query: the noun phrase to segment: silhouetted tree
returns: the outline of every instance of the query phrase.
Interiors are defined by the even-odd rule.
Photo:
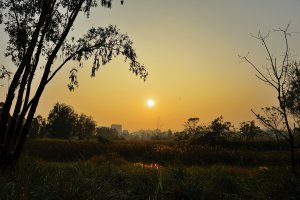
[[[259,31],[257,36],[252,36],[260,41],[266,51],[269,66],[259,68],[256,64],[255,64],[246,56],[240,56],[241,59],[249,64],[257,73],[257,78],[272,88],[276,92],[278,105],[269,107],[263,109],[264,115],[259,114],[252,110],[251,110],[254,114],[261,122],[263,125],[272,130],[277,134],[281,135],[288,143],[290,147],[291,168],[293,173],[296,174],[297,163],[295,157],[294,149],[295,147],[295,143],[294,139],[297,121],[298,121],[297,116],[290,112],[295,105],[297,107],[298,102],[294,102],[290,91],[293,92],[290,86],[289,81],[291,77],[290,70],[293,64],[290,60],[290,50],[288,40],[288,36],[291,34],[287,31],[290,25],[290,24],[284,29],[280,29],[274,30],[283,34],[284,42],[285,45],[282,60],[278,59],[272,55],[266,41],[269,35],[263,36]]]
[[[62,103],[56,103],[52,110],[50,112],[48,116],[48,123],[47,127],[49,132],[49,137],[67,139],[74,135],[75,129],[76,131],[76,126],[77,116],[72,107]]]
[[[88,116],[82,113],[77,117],[76,124],[76,130],[75,134],[79,136],[77,137],[80,139],[86,139],[91,137],[95,131],[96,126],[96,122],[93,120],[91,116]]]
[[[122,34],[116,27],[111,25],[106,28],[91,28],[87,33],[77,40],[73,37],[66,38],[71,31],[75,21],[80,13],[89,18],[91,9],[98,6],[97,0],[75,0],[71,1],[63,0],[2,0],[0,3],[0,22],[5,26],[4,31],[9,35],[9,40],[5,55],[11,57],[12,61],[16,67],[16,71],[11,81],[1,114],[0,129],[0,166],[12,165],[17,161],[22,151],[32,121],[41,97],[47,85],[61,69],[65,67],[68,62],[72,61],[73,67],[70,72],[70,80],[69,89],[72,90],[78,86],[77,75],[78,68],[84,65],[83,61],[92,57],[93,61],[91,73],[93,77],[101,65],[106,65],[114,56],[121,55],[130,61],[129,68],[134,74],[139,75],[142,79],[146,78],[148,74],[144,66],[137,61],[137,56],[133,47],[132,42],[126,34]],[[101,0],[99,4],[104,7],[111,8],[112,0]],[[32,86],[33,80],[37,83],[37,89],[33,90]],[[12,118],[9,123],[9,113],[12,112]],[[35,76],[40,69],[41,76]]]
[[[171,129],[168,129],[167,132],[167,137],[170,138],[173,136],[173,133]]]
[[[200,132],[200,127],[198,126],[199,120],[199,118],[195,117],[193,118],[189,118],[187,122],[184,123],[185,131],[189,136],[193,136]]]
[[[229,135],[230,129],[232,126],[231,122],[227,122],[225,121],[224,123],[223,118],[223,116],[220,116],[213,120],[209,126],[209,130],[210,128],[211,130],[215,135],[216,133],[216,136],[221,136],[228,137]]]
[[[114,129],[106,127],[101,127],[96,129],[96,133],[98,137],[103,138],[110,140],[114,140],[118,139],[118,132]]]
[[[294,117],[296,124],[297,122],[298,127],[300,127],[300,62],[291,62],[288,71],[288,87],[286,97],[286,104],[288,109],[292,114]]]
[[[38,117],[33,118],[30,128],[29,133],[29,137],[44,137],[47,133],[47,129],[46,124],[47,126],[46,119],[44,118],[40,115],[36,116]]]
[[[260,128],[261,127],[259,127],[255,125],[255,121],[251,120],[253,121],[247,122],[243,122],[240,124],[240,128],[239,129],[242,135],[246,137],[248,139],[253,139],[258,135],[262,132]]]

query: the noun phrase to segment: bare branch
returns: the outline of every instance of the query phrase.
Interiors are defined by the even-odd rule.
[[[275,81],[271,74],[270,70],[266,67],[266,69],[270,79],[274,84],[275,85],[279,84],[278,83],[278,79],[277,82]]]
[[[290,138],[289,138],[283,133],[276,128],[272,125],[265,119],[258,114],[256,113],[251,109],[251,111],[263,124],[265,126],[268,128],[269,128],[283,137],[289,142],[290,142]]]
[[[256,36],[251,33],[250,32],[250,36],[254,38],[259,40],[263,39],[264,40],[269,37],[270,33],[270,31],[264,36],[262,36],[260,30],[259,30],[257,34],[257,36]]]
[[[255,70],[261,77],[262,78],[258,78],[264,82],[268,83],[269,84],[276,89],[277,88],[276,85],[271,82],[258,68],[245,56],[239,56],[239,58],[243,60],[252,66]],[[259,77],[258,75],[257,77]]]
[[[276,107],[271,107],[282,115],[284,114],[283,111]]]
[[[287,32],[291,23],[290,21],[285,29],[281,29],[281,28],[273,30],[276,31],[274,32],[278,31],[283,33],[284,35],[286,49],[284,53],[284,58],[282,62],[282,67],[287,66],[289,63],[289,58],[288,60],[289,52],[289,46],[287,37],[289,34],[289,36],[292,34]]]

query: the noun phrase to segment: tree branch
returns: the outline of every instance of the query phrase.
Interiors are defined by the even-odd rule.
[[[255,71],[262,77],[258,78],[264,82],[268,83],[269,84],[276,89],[277,88],[276,85],[275,85],[261,72],[249,59],[245,56],[239,56],[239,58],[245,61],[252,66],[255,70]],[[257,77],[259,77],[258,75]]]
[[[289,64],[288,60],[289,48],[287,36],[288,35],[287,32],[289,28],[290,24],[290,21],[285,29],[278,28],[280,29],[276,29],[273,31],[279,31],[284,33],[285,43],[286,48],[283,61],[282,62],[282,66],[285,66],[285,61],[287,66]]]
[[[290,142],[290,140],[287,136],[272,125],[263,118],[258,114],[256,114],[251,108],[251,112],[263,123],[263,125],[269,128],[277,133],[283,137],[289,142]]]

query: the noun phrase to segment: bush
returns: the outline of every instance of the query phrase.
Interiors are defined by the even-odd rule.
[[[97,135],[97,140],[99,143],[106,144],[111,144],[112,142],[112,141],[100,135]]]

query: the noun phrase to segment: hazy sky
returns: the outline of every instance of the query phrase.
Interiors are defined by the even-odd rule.
[[[181,130],[185,121],[191,117],[199,117],[202,123],[207,123],[222,114],[226,120],[236,123],[254,119],[250,109],[260,110],[259,108],[274,104],[275,93],[256,78],[252,68],[239,60],[238,54],[245,55],[250,51],[249,58],[260,66],[268,63],[265,59],[266,55],[260,42],[248,35],[256,32],[260,29],[263,33],[272,32],[268,41],[274,55],[280,57],[283,51],[283,41],[281,35],[271,30],[275,28],[284,27],[291,21],[290,30],[298,33],[289,38],[291,51],[297,56],[293,57],[299,60],[300,46],[300,0],[130,0],[126,0],[122,7],[118,0],[114,0],[113,9],[94,8],[89,19],[79,16],[73,34],[78,37],[85,33],[91,26],[106,26],[110,24],[117,25],[123,33],[127,33],[133,41],[140,61],[146,65],[149,72],[148,80],[144,82],[130,73],[128,63],[124,63],[124,58],[120,57],[98,71],[95,78],[90,78],[91,63],[86,63],[86,68],[81,70],[79,76],[79,88],[72,92],[68,92],[68,72],[71,66],[60,73],[47,88],[40,102],[37,113],[46,117],[49,111],[57,101],[73,106],[75,110],[93,116],[99,126],[109,126],[114,123],[119,123],[123,125],[123,129],[133,130],[159,128],[164,129]],[[14,69],[8,58],[3,57],[7,37],[4,32],[0,32],[0,63]],[[150,98],[154,99],[156,103],[154,107],[148,108],[145,101]],[[0,87],[0,100],[3,101],[6,87]],[[7,81],[1,81],[2,85]]]

